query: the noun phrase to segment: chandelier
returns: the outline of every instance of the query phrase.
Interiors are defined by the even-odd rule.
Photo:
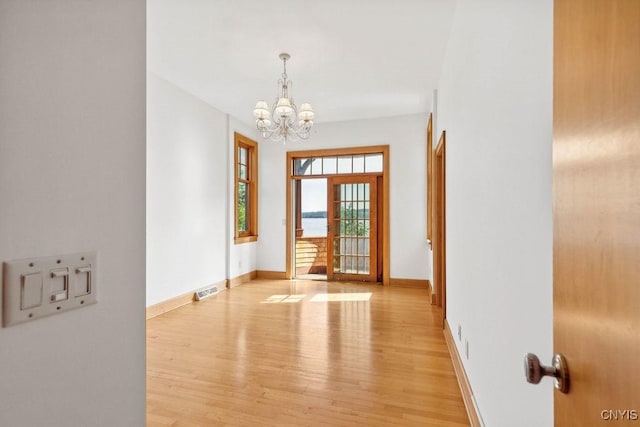
[[[283,62],[283,69],[282,78],[278,81],[279,91],[279,95],[276,99],[270,111],[267,102],[263,100],[258,101],[253,112],[256,122],[257,128],[264,138],[270,139],[274,141],[282,141],[286,143],[287,140],[295,141],[300,139],[305,140],[309,138],[311,128],[313,124],[314,113],[310,103],[301,103],[299,111],[292,98],[289,97],[289,89],[292,83],[288,78],[286,70],[286,62],[290,59],[290,55],[286,53],[282,53],[278,56]]]

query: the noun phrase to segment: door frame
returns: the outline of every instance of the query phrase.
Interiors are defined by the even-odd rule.
[[[389,163],[389,145],[370,146],[292,151],[286,152],[286,204],[285,208],[286,216],[286,266],[285,279],[293,279],[294,253],[294,245],[295,233],[293,229],[294,225],[294,198],[292,192],[294,178],[293,169],[293,159],[298,158],[329,156],[373,154],[383,154],[383,169],[382,174],[374,174],[381,177],[382,183],[381,197],[382,201],[382,211],[378,213],[378,220],[383,232],[378,234],[378,239],[381,239],[382,255],[382,284],[386,286],[390,284],[390,264],[389,213],[390,209],[389,202]],[[341,176],[337,175],[314,175],[313,177],[320,177]]]
[[[434,165],[434,213],[433,218],[434,222],[433,233],[434,240],[433,253],[434,281],[436,293],[436,305],[442,308],[441,315],[443,326],[446,318],[446,131],[443,130],[437,146],[436,145],[433,167]]]

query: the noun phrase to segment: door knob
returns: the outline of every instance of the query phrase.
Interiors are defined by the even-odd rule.
[[[534,384],[538,384],[544,376],[550,376],[555,378],[554,385],[556,389],[563,393],[569,393],[569,371],[566,359],[562,354],[558,353],[555,354],[552,360],[552,366],[546,366],[541,364],[538,357],[535,354],[527,353],[524,360],[525,375],[528,382]]]

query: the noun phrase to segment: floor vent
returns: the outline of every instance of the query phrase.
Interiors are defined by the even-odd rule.
[[[194,297],[196,301],[199,301],[203,299],[214,295],[218,293],[218,289],[217,286],[209,286],[211,287],[204,288],[195,292]]]

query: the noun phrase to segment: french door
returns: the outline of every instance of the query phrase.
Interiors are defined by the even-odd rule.
[[[336,176],[328,178],[328,213],[327,218],[328,222],[327,275],[328,280],[342,280],[377,281],[377,176]]]

